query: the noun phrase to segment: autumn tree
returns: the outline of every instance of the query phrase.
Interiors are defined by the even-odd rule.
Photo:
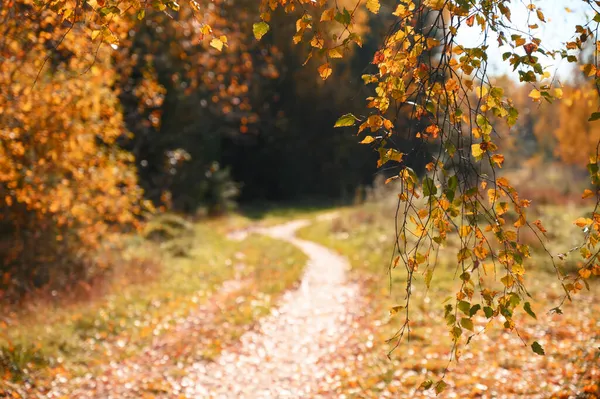
[[[115,142],[126,133],[118,105],[118,99],[111,86],[115,79],[114,71],[110,66],[110,47],[96,47],[82,33],[82,27],[68,23],[68,14],[59,15],[52,9],[42,10],[31,0],[5,2],[0,10],[3,34],[0,45],[0,134],[2,138],[0,149],[0,222],[2,226],[2,265],[3,279],[0,291],[22,294],[31,284],[63,286],[73,278],[89,278],[109,267],[96,256],[101,247],[110,243],[115,233],[137,226],[142,209],[142,192],[138,187],[132,156],[118,147]]]

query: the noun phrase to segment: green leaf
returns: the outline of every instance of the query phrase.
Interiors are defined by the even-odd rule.
[[[463,313],[468,315],[470,311],[470,307],[471,307],[470,303],[465,301],[459,301],[457,305],[457,308],[463,312]]]
[[[595,121],[600,119],[600,112],[594,112],[587,121],[591,121],[589,122]]]
[[[509,302],[510,304],[513,308],[519,305],[519,304],[521,300],[517,293],[512,292],[514,293],[510,293],[510,298]]]
[[[426,390],[431,388],[433,385],[433,381],[431,380],[425,380],[420,384],[419,388],[424,389]]]
[[[428,269],[426,272],[425,277],[425,282],[427,287],[429,289],[433,274],[433,270],[432,269]]]
[[[469,312],[469,316],[471,317],[475,315],[481,308],[482,307],[478,304],[477,304],[473,306],[472,306]]]
[[[390,315],[393,315],[401,311],[406,307],[403,306],[395,306],[390,309]]]
[[[532,317],[535,319],[537,319],[537,317],[536,315],[531,308],[531,306],[529,302],[525,302],[524,306],[524,310]]]
[[[441,380],[436,383],[435,388],[436,395],[438,395],[441,393],[446,389],[447,385],[444,381],[445,380]]]
[[[476,116],[476,121],[477,125],[482,129],[483,134],[489,135],[492,131],[492,127],[488,120],[484,115],[480,114]]]
[[[118,15],[120,14],[120,10],[119,8],[115,6],[110,6],[112,7],[104,7],[99,10],[100,15],[105,16],[109,16],[107,15],[114,14]]]
[[[437,192],[437,187],[436,187],[434,182],[431,178],[427,177],[426,176],[423,180],[423,192],[424,196],[434,196]]]
[[[350,12],[346,9],[344,8],[343,12],[337,12],[334,18],[336,21],[343,25],[347,25],[350,24],[352,18]]]
[[[262,21],[261,22],[253,24],[253,33],[256,39],[259,40],[268,32],[270,28],[268,24],[266,22]]]
[[[535,340],[531,346],[531,347],[534,353],[535,353],[542,356],[545,355],[545,352],[542,346],[536,341]]]
[[[462,318],[460,323],[462,327],[463,327],[471,331],[475,330],[474,329],[473,321],[469,318]]]
[[[462,334],[462,330],[459,326],[455,326],[451,331],[452,335],[456,341]]]
[[[484,313],[488,319],[492,317],[494,312],[492,308],[488,306],[487,306],[483,308]]]
[[[448,188],[454,191],[458,186],[458,179],[456,175],[454,175],[450,177],[448,181]]]
[[[340,127],[353,126],[358,119],[352,114],[348,113],[339,118],[336,122],[334,126],[335,127]]]
[[[459,278],[465,282],[468,282],[470,279],[470,274],[467,272],[463,272],[459,277],[461,277]],[[467,248],[463,248],[461,251],[462,254],[461,257],[464,256],[465,259],[469,257],[471,255],[471,251]]]

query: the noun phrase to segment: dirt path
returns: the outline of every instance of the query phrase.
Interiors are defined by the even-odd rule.
[[[184,396],[194,398],[281,398],[328,397],[326,388],[331,365],[325,364],[319,360],[338,349],[353,324],[353,315],[358,297],[358,286],[346,283],[346,271],[348,267],[346,260],[326,248],[311,242],[299,239],[294,236],[295,231],[309,222],[297,221],[286,224],[256,231],[289,242],[303,250],[310,257],[301,285],[297,290],[286,293],[279,307],[268,317],[262,320],[258,328],[244,335],[238,347],[225,351],[215,363],[198,362],[187,370],[187,376],[181,383]]]
[[[357,328],[357,314],[361,311],[358,285],[346,283],[346,271],[348,267],[346,260],[322,246],[294,237],[296,230],[308,224],[308,221],[296,221],[274,227],[257,229],[233,234],[230,239],[244,239],[249,232],[256,232],[294,244],[307,254],[309,258],[300,286],[295,290],[286,292],[270,315],[260,320],[257,326],[242,336],[238,346],[224,350],[215,362],[186,357],[186,362],[180,362],[177,348],[183,347],[193,349],[195,342],[202,339],[203,325],[215,322],[208,316],[220,310],[219,303],[228,295],[236,295],[237,286],[218,293],[214,299],[177,326],[140,355],[124,361],[115,361],[103,366],[103,372],[99,375],[90,374],[72,379],[60,376],[55,379],[50,390],[37,397],[86,399],[91,398],[113,399],[132,398],[276,398],[281,399],[339,397],[332,393],[333,376],[347,361],[336,355],[351,335],[349,330]]]

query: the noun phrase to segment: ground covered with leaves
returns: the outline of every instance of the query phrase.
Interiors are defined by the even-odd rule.
[[[452,336],[444,319],[444,308],[454,295],[460,280],[456,269],[455,252],[451,246],[440,250],[437,265],[428,289],[424,270],[419,274],[412,290],[412,308],[409,315],[411,330],[400,343],[396,334],[404,323],[403,313],[395,313],[395,306],[404,302],[406,281],[403,267],[387,273],[394,237],[393,224],[388,216],[393,213],[394,205],[375,204],[340,212],[339,218],[314,224],[299,232],[301,237],[314,240],[332,248],[351,259],[353,277],[360,282],[369,305],[361,320],[361,328],[355,331],[342,352],[334,354],[340,367],[334,377],[337,392],[354,397],[374,398],[387,397],[436,397],[436,381],[444,376],[445,388],[440,397],[456,398],[471,397],[512,398],[518,397],[537,398],[594,398],[600,396],[600,325],[597,281],[590,282],[590,291],[584,291],[561,307],[562,315],[549,311],[560,303],[564,294],[547,256],[532,238],[530,243],[534,249],[526,280],[529,292],[531,315],[524,311],[516,316],[516,329],[510,332],[499,323],[490,323],[481,309],[461,309],[458,314],[476,312],[474,325],[466,329],[472,338],[468,345],[458,350],[459,359],[449,362],[453,346]],[[542,216],[557,235],[548,237],[547,246],[558,254],[576,244],[581,232],[567,221],[576,210],[566,207],[544,207]],[[537,355],[531,346],[534,341],[540,344],[546,355]],[[558,267],[576,269],[566,258]]]

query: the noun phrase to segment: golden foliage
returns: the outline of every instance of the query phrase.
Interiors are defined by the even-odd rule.
[[[66,34],[79,27],[63,27],[61,16],[51,11],[43,11],[39,17],[23,12],[34,8],[29,1],[20,1],[0,10],[0,20],[5,21],[0,68],[0,190],[2,201],[0,217],[4,232],[2,240],[8,244],[3,246],[1,254],[5,265],[26,275],[32,269],[59,261],[65,264],[89,262],[95,250],[116,238],[115,233],[138,226],[143,207],[132,155],[118,148],[117,140],[126,135],[116,94],[112,87],[114,74],[110,66],[110,47],[95,48],[82,34]],[[59,46],[55,40],[57,36],[63,38]]]

